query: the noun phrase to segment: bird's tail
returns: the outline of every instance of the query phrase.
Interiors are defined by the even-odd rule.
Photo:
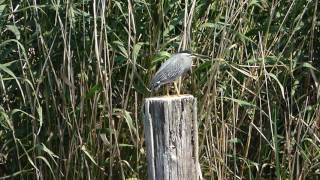
[[[160,83],[158,82],[154,82],[152,81],[149,86],[149,89],[151,89],[151,92],[155,92],[159,90],[158,89],[160,88]]]

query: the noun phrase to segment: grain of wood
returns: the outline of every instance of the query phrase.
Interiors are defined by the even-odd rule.
[[[144,123],[145,137],[147,149],[148,173],[148,179],[153,180],[195,180],[199,179],[200,174],[198,158],[197,109],[197,100],[191,95],[183,95],[179,96],[172,96],[154,97],[145,99],[144,116]]]

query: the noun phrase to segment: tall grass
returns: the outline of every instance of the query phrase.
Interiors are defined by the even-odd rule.
[[[192,71],[183,82],[183,93],[190,93],[198,98],[199,150],[202,173],[206,179],[316,179],[320,177],[320,112],[319,107],[320,29],[318,0],[228,1],[148,1],[130,0],[126,1],[84,0],[20,1],[0,0],[0,179],[146,179],[146,156],[143,133],[142,112],[142,100],[150,95],[147,88],[152,75],[159,66],[170,54],[183,49],[190,49],[194,52],[208,56],[208,59],[196,59]]]

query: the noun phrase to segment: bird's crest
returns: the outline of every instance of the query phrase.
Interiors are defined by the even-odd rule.
[[[184,50],[177,53],[186,53],[191,55],[193,53],[189,50]]]

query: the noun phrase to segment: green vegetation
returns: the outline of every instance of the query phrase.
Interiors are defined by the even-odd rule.
[[[320,51],[320,13],[318,0],[291,0],[207,1],[203,0],[191,1],[158,1],[130,0],[126,1],[108,0],[62,0],[20,1],[0,0],[0,179],[127,179],[131,178],[146,179],[146,153],[143,134],[142,103],[144,98],[149,96],[147,87],[154,72],[170,54],[183,49],[189,49],[210,58],[195,60],[195,66],[183,84],[183,93],[190,93],[198,98],[199,150],[202,173],[206,179],[315,179],[320,177],[320,111],[319,107]]]

